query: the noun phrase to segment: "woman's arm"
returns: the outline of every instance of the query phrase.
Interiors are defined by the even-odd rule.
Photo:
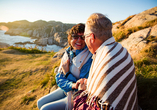
[[[70,73],[69,70],[69,66],[70,62],[69,59],[67,60],[63,62],[62,62],[60,66],[63,72],[61,72],[61,71],[56,74],[56,82],[58,86],[66,92],[68,92],[72,90],[73,89],[77,89],[78,86],[75,82],[77,81],[76,77],[72,76],[74,75]]]
[[[65,77],[65,75],[60,73],[57,73],[56,76],[56,82],[58,86],[66,92],[68,92],[72,90],[73,89],[77,89],[78,85],[77,86],[75,82],[78,80],[71,74],[69,74],[68,77]]]
[[[66,79],[66,78],[63,74],[59,73],[57,73],[55,79],[56,77],[56,82],[58,86],[66,92],[68,92],[72,90],[72,86],[73,82]]]

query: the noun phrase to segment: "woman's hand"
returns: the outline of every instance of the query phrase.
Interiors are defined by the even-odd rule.
[[[73,84],[72,89],[85,90],[86,88],[87,83],[87,79],[86,78],[82,78],[80,79],[75,83]]]
[[[78,90],[86,90],[86,84],[82,83],[84,84],[80,84],[78,88]]]
[[[72,89],[78,89],[78,85],[75,83],[72,84]]]
[[[78,89],[79,84],[82,83],[83,79],[79,79],[76,83],[74,83],[73,82],[72,89]]]
[[[83,80],[81,80],[81,82],[78,87],[78,90],[86,90],[87,80],[86,78],[83,78]]]
[[[69,68],[70,60],[68,58],[68,60],[62,63],[62,70],[64,74],[65,75],[68,71],[69,73]]]
[[[86,78],[82,78],[80,79],[75,83],[73,83],[72,88],[73,89],[85,90],[86,89],[87,79]]]

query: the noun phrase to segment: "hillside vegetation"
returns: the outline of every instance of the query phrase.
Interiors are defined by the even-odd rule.
[[[138,96],[139,104],[143,110],[156,110],[157,108],[157,104],[156,106],[157,100],[156,101],[157,97],[157,45],[149,45],[143,49],[138,55],[134,57],[134,61],[136,70],[137,82],[138,92]]]
[[[157,110],[157,104],[156,106],[157,100],[157,52],[157,17],[155,13],[157,12],[157,7],[154,7],[154,8],[147,10],[136,15],[130,16],[124,20],[116,23],[114,24],[116,28],[114,28],[113,35],[117,42],[120,42],[124,47],[128,49],[128,50],[131,54],[132,58],[133,58],[136,70],[137,82],[138,94],[139,106],[141,106],[142,110]],[[138,22],[138,23],[137,27],[134,22]]]
[[[52,86],[56,84],[55,82],[54,75],[54,68],[56,64],[57,66],[58,59],[53,59],[52,61],[52,57],[54,54],[53,52],[49,53],[41,53],[35,54],[33,53],[37,51],[32,50],[32,53],[29,49],[29,54],[27,49],[19,49],[13,48],[15,49],[6,48],[8,49],[0,49],[0,106],[1,110],[26,110],[37,109],[37,105],[36,103],[37,99],[38,99],[49,92]]]
[[[37,105],[36,103],[39,98],[49,93],[54,85],[56,85],[55,80],[55,75],[54,71],[55,67],[59,66],[60,61],[59,58],[52,58],[55,53],[51,52],[52,53],[43,53],[33,54],[37,51],[32,50],[32,53],[29,49],[29,54],[27,49],[22,49],[9,47],[9,48],[4,49],[0,49],[0,108],[3,110],[37,110]],[[139,104],[142,108],[144,110],[156,110],[157,108],[156,104],[157,102],[157,67],[157,45],[149,45],[143,49],[137,56],[133,58],[135,63],[137,80]]]

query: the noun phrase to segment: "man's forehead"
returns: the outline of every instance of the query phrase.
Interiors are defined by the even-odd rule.
[[[91,31],[88,26],[89,25],[85,25],[85,30],[84,34],[88,34],[92,32]]]

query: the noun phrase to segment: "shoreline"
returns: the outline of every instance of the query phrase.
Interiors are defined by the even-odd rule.
[[[10,46],[10,45],[6,43],[0,42],[0,48],[6,48]]]

